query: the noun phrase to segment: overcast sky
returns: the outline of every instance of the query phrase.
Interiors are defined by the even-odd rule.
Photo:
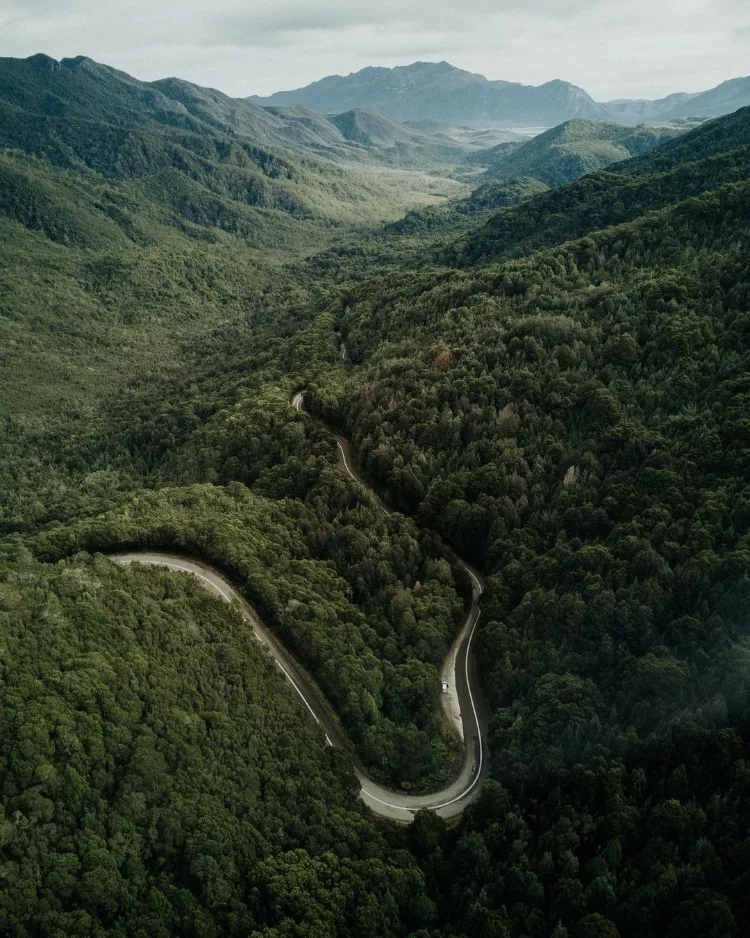
[[[148,81],[173,75],[238,96],[295,88],[332,73],[345,74],[371,64],[390,66],[421,60],[448,62],[493,78],[536,84],[559,77],[580,85],[599,100],[621,97],[657,97],[676,91],[700,91],[731,77],[750,74],[750,0],[339,0],[118,0],[117,4],[101,0],[0,0],[0,55],[25,56],[42,51],[57,58],[84,54]]]

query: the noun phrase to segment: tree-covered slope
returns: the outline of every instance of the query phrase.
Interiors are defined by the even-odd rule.
[[[750,585],[747,412],[750,173],[743,162],[740,116],[726,120],[741,132],[725,134],[726,154],[714,151],[708,163],[726,160],[737,180],[685,198],[673,187],[667,206],[653,210],[653,195],[630,222],[616,226],[590,225],[579,239],[513,261],[466,269],[399,272],[349,288],[341,298],[338,319],[355,367],[337,393],[319,386],[316,406],[351,435],[368,476],[398,505],[468,554],[489,573],[478,652],[491,710],[492,779],[470,816],[451,861],[464,871],[457,877],[443,867],[443,889],[466,934],[551,935],[741,935],[748,927],[745,827],[750,809],[747,658]],[[605,207],[620,196],[621,173],[596,177]],[[511,212],[534,211],[545,194]]]
[[[36,76],[42,64],[58,74],[55,63],[25,62],[38,84],[7,93],[6,149],[1,157],[0,233],[3,253],[0,323],[4,377],[0,524],[5,534],[27,536],[49,526],[71,525],[61,554],[94,543],[84,538],[86,519],[102,514],[111,530],[110,548],[135,536],[122,519],[144,489],[192,482],[257,483],[277,497],[310,494],[287,480],[265,477],[290,457],[296,467],[333,460],[331,441],[320,450],[290,418],[291,373],[306,359],[297,352],[281,353],[290,335],[310,327],[315,318],[303,270],[292,266],[309,249],[327,245],[333,228],[351,234],[387,213],[396,216],[408,195],[397,185],[262,149],[235,134],[221,135],[210,128],[176,129],[151,118],[153,99],[139,83],[89,62],[71,63],[74,78],[62,80],[67,113],[54,117],[20,109],[44,110],[46,76]],[[286,598],[300,616],[293,645],[338,705],[363,758],[381,778],[422,788],[451,774],[455,752],[437,713],[438,669],[461,610],[441,545],[420,546],[416,529],[408,535],[399,522],[382,533],[395,544],[391,560],[360,529],[372,522],[372,512],[356,511],[357,524],[339,526],[333,515],[357,506],[330,483],[317,494],[320,503],[306,523],[317,535],[296,559],[304,565],[309,550],[325,566],[302,577],[309,586],[343,550],[364,559],[350,586],[343,580],[327,587],[345,601],[343,617],[351,626],[336,655],[315,646],[313,621],[324,608],[316,597],[312,613],[295,592]],[[251,385],[237,398],[224,386],[211,404],[207,381],[198,380],[198,345],[228,331],[239,331],[254,353],[242,363]],[[187,546],[198,555],[210,549],[204,536],[190,535],[186,517],[174,524],[161,517],[137,537]],[[255,403],[255,395],[274,381],[283,385],[272,397],[274,417]],[[338,352],[325,340],[309,365],[324,367]],[[206,495],[206,531],[215,526],[224,509]],[[385,678],[361,639],[367,630],[380,649]],[[117,95],[135,103],[121,112],[126,126],[112,124]],[[244,416],[229,411],[240,401],[250,408]],[[371,730],[382,717],[391,729]],[[92,90],[84,109],[82,87]],[[365,655],[357,672],[357,646]],[[225,421],[231,416],[235,434],[229,434]]]
[[[409,204],[438,201],[440,192],[465,192],[461,185],[406,172],[395,178],[372,169],[362,174],[316,158],[308,138],[297,149],[284,137],[265,131],[291,124],[241,101],[236,107],[223,95],[176,81],[158,83],[163,91],[88,60],[56,61],[37,56],[29,60],[0,60],[0,228],[5,262],[0,270],[4,379],[3,413],[19,415],[52,399],[64,406],[97,400],[104,387],[142,369],[177,362],[183,337],[226,316],[235,316],[277,272],[279,264],[325,246],[335,237],[400,217]],[[349,145],[331,123],[341,145]]]
[[[372,929],[383,935],[403,934],[402,918],[427,924],[435,914],[421,874],[398,832],[375,827],[356,805],[344,771],[345,757],[327,748],[314,724],[300,719],[297,702],[239,614],[205,592],[196,579],[153,570],[119,569],[105,559],[81,555],[60,565],[39,564],[22,551],[5,549],[0,560],[1,634],[3,690],[0,700],[0,848],[3,860],[3,888],[0,892],[0,928],[4,935],[143,936],[276,935],[280,932],[355,936]]]
[[[5,132],[0,138],[0,144],[29,147],[29,140],[18,141],[18,135],[29,133],[29,116],[33,114],[36,133],[53,137],[41,143],[46,156],[61,159],[73,148],[77,155],[78,136],[82,136],[84,145],[93,132],[122,147],[124,135],[128,137],[128,150],[124,158],[114,160],[104,141],[102,147],[91,146],[98,170],[118,175],[140,158],[148,160],[150,146],[156,138],[162,141],[161,149],[169,149],[175,132],[182,131],[176,142],[179,147],[189,140],[213,159],[205,138],[220,137],[219,148],[231,147],[226,138],[243,143],[246,153],[266,163],[283,153],[297,161],[322,159],[336,163],[417,165],[431,169],[446,168],[462,161],[471,144],[405,127],[381,115],[352,114],[345,121],[343,133],[335,121],[305,108],[266,108],[173,78],[147,83],[85,57],[57,61],[42,54],[26,59],[0,59],[0,102]],[[373,124],[367,133],[346,130],[346,122]]]
[[[31,114],[32,89],[12,101],[17,142],[2,154],[0,321],[4,390],[0,445],[0,931],[8,936],[342,938],[739,938],[750,930],[748,875],[750,811],[750,518],[748,409],[750,341],[748,112],[738,112],[608,171],[545,193],[529,181],[494,185],[446,213],[420,212],[381,234],[351,224],[332,248],[319,213],[309,219],[319,255],[279,254],[218,223],[190,186],[225,200],[239,145],[259,174],[266,158],[237,137],[150,121],[126,131],[138,145],[122,171],[95,165],[97,133],[76,139],[88,116]],[[186,577],[115,566],[96,552],[144,548],[202,556],[230,578],[327,693],[369,770],[403,789],[431,786],[451,773],[454,751],[438,716],[438,666],[455,632],[463,586],[450,547],[468,555],[487,576],[474,654],[487,700],[491,771],[478,800],[451,831],[434,815],[420,816],[407,831],[376,821],[358,802],[349,757],[332,751],[236,617]],[[332,428],[349,435],[360,467],[395,510],[389,516],[339,469]],[[168,133],[186,167],[140,172],[141,141]],[[357,189],[331,187],[329,220],[346,217]],[[269,227],[305,225],[295,209],[264,209]],[[263,149],[295,174],[319,171],[289,154]],[[299,389],[319,421],[289,404]],[[149,143],[145,165],[163,151]],[[298,189],[314,205],[315,185]]]
[[[488,153],[487,176],[503,180],[525,177],[535,178],[549,186],[558,186],[592,172],[641,154],[685,132],[686,128],[642,125],[636,128],[628,127],[608,121],[575,119],[564,123],[541,134],[518,147]],[[482,154],[475,154],[474,161],[482,160]]]
[[[410,127],[367,108],[360,108],[334,115],[325,115],[311,109],[299,105],[267,107],[263,110],[284,120],[285,146],[295,142],[320,157],[339,162],[419,168],[444,171],[462,163],[469,153],[482,147],[470,134],[457,133],[449,135],[440,129]]]
[[[546,191],[549,187],[538,179],[530,177],[519,177],[508,181],[495,180],[484,182],[468,196],[455,204],[455,210],[467,214],[472,214],[509,208],[526,201]]]
[[[743,109],[729,116],[709,123],[652,151],[609,170],[589,175],[573,183],[543,194],[517,208],[498,213],[443,256],[466,264],[504,256],[519,256],[532,250],[580,237],[588,232],[634,219],[648,212],[747,178],[750,155],[750,109]]]
[[[750,145],[750,124],[748,116],[750,108],[744,107],[725,117],[710,121],[693,131],[670,142],[666,143],[657,150],[646,154],[631,163],[618,166],[616,171],[625,174],[643,174],[668,170],[687,163],[694,163],[711,157],[725,155],[746,146]]]
[[[376,221],[398,212],[400,197],[374,174],[361,174],[307,158],[301,161],[287,150],[270,151],[248,138],[164,127],[157,124],[120,126],[84,118],[51,117],[23,111],[6,102],[0,102],[4,120],[0,124],[0,144],[8,151],[22,151],[60,168],[127,185],[129,193],[137,187],[138,211],[144,211],[144,197],[164,213],[176,212],[177,220],[168,222],[178,227],[186,222],[252,237],[252,231],[270,227],[263,224],[263,209],[328,226],[368,219]],[[284,217],[273,220],[280,234],[285,228]],[[405,181],[403,196],[409,200],[409,179]],[[264,244],[280,239],[277,235],[269,234]]]
[[[116,127],[159,127],[200,133],[228,135],[251,140],[263,147],[283,145],[285,139],[286,115],[269,111],[244,100],[231,99],[222,93],[173,78],[150,83],[140,81],[126,74],[82,56],[57,62],[44,54],[25,59],[0,58],[0,98],[28,114],[62,118],[66,121],[93,121]],[[304,145],[308,138],[296,125],[297,142]]]

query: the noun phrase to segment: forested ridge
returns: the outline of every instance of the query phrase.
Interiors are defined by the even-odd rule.
[[[462,264],[523,255],[533,250],[575,239],[607,226],[631,221],[650,211],[655,211],[714,189],[724,183],[740,182],[747,179],[750,137],[746,107],[725,118],[710,122],[698,130],[663,145],[641,156],[556,189],[511,212],[496,214],[463,241],[450,245],[443,258]]]
[[[690,127],[679,124],[629,127],[609,121],[573,119],[550,129],[526,142],[518,145],[501,145],[486,152],[473,155],[471,159],[488,163],[486,175],[498,179],[513,179],[532,177],[547,185],[558,186],[605,167],[644,153],[684,133]]]
[[[526,183],[488,189],[430,219],[430,209],[379,233],[356,227],[331,247],[328,224],[352,225],[350,177],[334,166],[343,208],[275,209],[266,219],[229,186],[218,152],[177,171],[231,204],[253,229],[221,226],[220,216],[195,216],[195,195],[178,204],[153,176],[112,178],[83,151],[41,150],[23,116],[5,153],[0,301],[5,386],[0,465],[0,932],[12,936],[398,936],[402,938],[574,938],[739,936],[750,930],[749,614],[750,600],[748,377],[750,332],[748,110],[706,125],[627,164],[551,191]],[[419,791],[451,777],[456,754],[438,716],[439,666],[462,614],[464,585],[451,563],[454,549],[488,575],[476,655],[490,711],[491,777],[457,826],[424,812],[406,829],[376,820],[358,801],[350,757],[324,741],[240,619],[188,576],[114,565],[101,554],[141,548],[176,551],[211,562],[230,579],[328,694],[367,769],[391,784]],[[326,172],[267,144],[268,156],[227,148],[228,162],[275,180]],[[333,429],[350,438],[362,471],[395,511],[388,517],[338,470]],[[130,137],[159,133],[136,86]],[[29,94],[3,75],[5,104],[32,112]],[[192,145],[209,131],[184,118],[177,129]],[[294,411],[290,398],[301,388],[316,421]],[[60,115],[59,141],[81,114]],[[283,215],[288,235],[271,240]]]

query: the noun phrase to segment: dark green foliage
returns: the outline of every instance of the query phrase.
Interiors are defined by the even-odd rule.
[[[106,69],[84,107],[86,62],[72,63],[55,96],[48,96],[51,59],[26,63],[28,85],[3,93],[20,117],[14,151],[3,154],[0,295],[4,389],[0,468],[0,876],[0,932],[13,936],[365,936],[501,938],[738,938],[750,931],[750,669],[747,652],[750,597],[750,341],[748,112],[739,112],[615,169],[517,204],[533,186],[481,190],[462,206],[408,215],[400,231],[348,237],[305,263],[246,247],[298,239],[326,247],[320,219],[345,219],[353,190],[347,182],[326,216],[302,183],[318,170],[249,138],[221,96],[174,81],[146,88]],[[487,577],[476,655],[489,706],[490,778],[458,827],[422,813],[407,832],[379,823],[357,802],[349,755],[329,750],[234,612],[184,576],[114,566],[95,552],[148,547],[202,556],[229,576],[332,699],[363,761],[394,784],[431,785],[452,772],[452,751],[437,717],[438,669],[460,613],[446,542],[481,566]],[[361,469],[396,511],[389,517],[340,472],[327,426],[349,435]],[[112,129],[100,137],[108,155],[143,152],[147,173],[134,161],[106,177],[95,162],[96,132],[75,142],[66,125],[90,121]],[[318,419],[292,410],[290,398],[301,387]],[[133,126],[123,138],[110,96]],[[261,206],[284,193],[302,194],[294,204]],[[253,236],[243,225],[263,217],[269,226]],[[464,269],[431,266],[437,252]],[[163,163],[165,134],[176,160]],[[476,213],[508,204],[487,221]]]
[[[750,926],[746,873],[750,751],[747,655],[750,584],[747,405],[750,188],[746,178],[680,201],[658,212],[640,206],[638,220],[614,228],[606,215],[580,239],[523,259],[464,271],[397,272],[350,289],[340,303],[339,324],[356,367],[336,394],[320,386],[317,407],[351,436],[366,472],[390,499],[482,565],[489,575],[478,649],[491,710],[490,739],[494,778],[473,810],[448,864],[442,865],[437,847],[423,867],[467,935],[740,935]],[[729,149],[661,177],[705,179],[719,162],[743,179],[742,149]],[[495,217],[533,222],[552,193]],[[621,190],[621,175],[591,177],[614,200]],[[655,176],[628,176],[651,200]],[[586,191],[585,180],[563,191]],[[740,126],[747,114],[726,120]]]
[[[618,167],[617,172],[624,173],[663,172],[683,163],[690,163],[716,156],[750,145],[750,125],[748,121],[748,107],[742,107],[727,117],[704,124],[700,129],[670,142],[640,159],[629,164],[624,164]]]
[[[504,182],[486,182],[473,191],[470,196],[454,202],[447,206],[414,208],[401,219],[384,227],[384,234],[412,238],[428,236],[457,234],[468,226],[466,216],[508,208],[518,205],[548,190],[548,186],[536,179],[530,178],[522,178]],[[424,256],[426,245],[420,244],[420,256]]]
[[[496,214],[484,225],[443,255],[446,259],[463,264],[525,254],[532,250],[580,237],[591,231],[635,219],[646,213],[717,188],[727,183],[746,179],[750,168],[750,108],[745,108],[726,118],[707,124],[664,147],[664,156],[661,148],[620,166],[617,171],[598,172],[569,185],[538,196],[528,204]]]
[[[31,542],[36,553],[49,560],[81,550],[112,552],[121,549],[160,549],[204,558],[228,574],[291,651],[309,669],[333,704],[369,770],[396,785],[432,786],[452,774],[454,760],[438,716],[439,670],[463,605],[456,600],[450,566],[425,543],[422,548],[411,525],[399,516],[387,522],[377,507],[357,507],[325,459],[313,455],[307,467],[299,457],[287,457],[287,464],[262,478],[267,490],[286,473],[300,476],[296,484],[307,496],[309,507],[294,500],[271,501],[251,495],[243,485],[182,487],[140,495],[122,509],[65,527],[49,527]]]
[[[455,205],[455,210],[469,214],[509,208],[526,201],[548,190],[548,186],[536,178],[520,177],[506,182],[492,181],[483,183],[468,197]]]
[[[0,707],[0,842],[3,859],[3,888],[0,892],[0,932],[12,938],[35,934],[77,936],[234,936],[287,934],[359,936],[366,922],[383,935],[404,934],[400,918],[431,919],[421,875],[395,832],[377,831],[355,801],[345,758],[325,747],[313,724],[300,719],[298,704],[237,613],[204,591],[193,578],[144,569],[121,570],[106,560],[82,555],[60,565],[38,564],[22,553],[6,552],[0,564],[3,697]]]
[[[63,244],[84,247],[92,247],[103,240],[124,241],[116,227],[81,203],[83,199],[77,199],[75,192],[51,185],[45,176],[34,163],[0,155],[0,215],[6,218],[19,223],[28,229],[41,232],[52,241]]]

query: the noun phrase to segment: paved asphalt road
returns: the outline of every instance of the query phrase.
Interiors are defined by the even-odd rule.
[[[360,797],[377,815],[408,824],[420,808],[432,809],[445,818],[456,817],[477,796],[481,782],[488,770],[488,754],[486,740],[486,716],[477,685],[474,661],[471,655],[472,643],[480,616],[479,600],[483,590],[482,576],[465,562],[459,561],[471,580],[472,597],[469,609],[443,666],[440,678],[449,684],[450,701],[441,701],[446,719],[462,744],[463,758],[459,774],[449,785],[439,791],[422,795],[413,795],[390,790],[377,784],[355,762],[355,771],[361,786]],[[220,574],[205,564],[168,554],[140,552],[112,556],[111,560],[124,565],[139,563],[161,566],[197,576],[205,586],[228,602],[235,604],[252,627],[256,637],[267,648],[306,710],[320,726],[328,744],[352,749],[332,708],[311,678],[261,622],[252,609]],[[348,443],[344,438],[337,437],[341,467],[354,481],[363,486],[386,514],[390,514],[388,508],[358,475]],[[303,411],[303,393],[298,393],[292,403],[296,410]]]

